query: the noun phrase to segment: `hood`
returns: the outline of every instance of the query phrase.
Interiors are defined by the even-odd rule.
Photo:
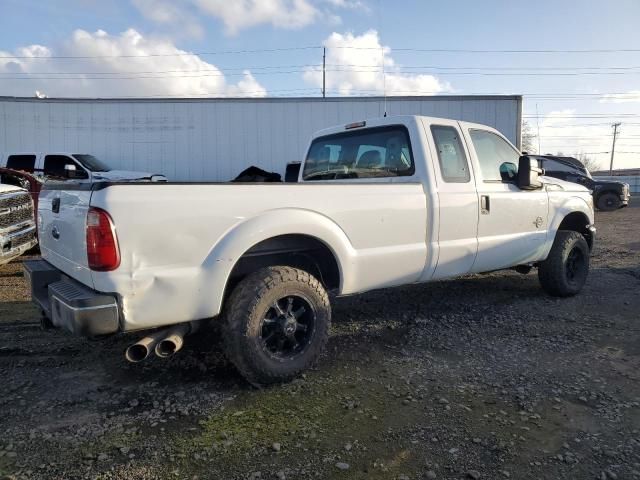
[[[596,189],[602,188],[605,187],[615,187],[622,188],[629,185],[628,183],[618,181],[606,180],[598,180],[594,179],[594,185]]]
[[[141,181],[167,181],[166,177],[161,174],[154,174],[147,172],[130,171],[120,170],[112,170],[105,172],[93,172],[92,175],[94,181],[125,181],[129,180],[134,181],[136,180]]]
[[[19,187],[13,185],[1,184],[0,182],[0,194],[17,192],[22,191],[27,191]]]
[[[542,179],[545,185],[553,185],[560,188],[565,191],[572,192],[585,192],[589,193],[591,191],[583,186],[579,184],[572,182],[565,181],[554,177],[543,176]]]

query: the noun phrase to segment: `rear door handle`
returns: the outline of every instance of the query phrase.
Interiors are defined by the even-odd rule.
[[[485,215],[490,213],[490,199],[488,195],[481,195],[480,200],[481,214],[485,214]]]
[[[52,199],[52,212],[55,213],[59,213],[60,205],[60,198],[58,197],[56,197]]]

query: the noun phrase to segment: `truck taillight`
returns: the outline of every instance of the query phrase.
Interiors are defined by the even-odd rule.
[[[111,218],[107,212],[98,208],[90,207],[87,217],[86,232],[86,241],[87,247],[88,265],[91,270],[98,271],[111,271],[116,269],[120,264],[120,257],[118,245],[114,227]]]

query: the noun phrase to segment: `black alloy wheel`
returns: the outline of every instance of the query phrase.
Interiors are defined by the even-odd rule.
[[[275,301],[269,308],[263,318],[260,337],[262,341],[262,346],[268,354],[277,358],[291,358],[302,354],[309,345],[313,336],[316,316],[313,308],[309,301],[299,295],[289,295]]]
[[[576,278],[582,275],[585,265],[585,257],[583,252],[580,248],[574,247],[569,253],[565,265],[565,272],[567,280],[571,283],[575,282]]]

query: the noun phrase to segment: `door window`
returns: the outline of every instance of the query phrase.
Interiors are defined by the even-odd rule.
[[[34,155],[9,155],[7,162],[7,168],[33,173],[34,172],[36,156]]]
[[[501,168],[504,163],[510,163],[517,167],[520,155],[510,144],[501,137],[491,132],[483,130],[471,129],[470,134],[473,144],[480,166],[481,171],[484,181],[502,181]],[[504,173],[505,167],[502,168]]]
[[[76,167],[79,176],[76,178],[86,178],[86,173],[85,176],[80,175],[85,171],[72,159],[65,155],[46,155],[44,163],[44,175],[49,176],[65,178],[65,165],[72,165]]]
[[[437,149],[440,168],[443,180],[449,183],[466,183],[470,181],[470,174],[468,164],[457,129],[447,126],[437,126],[433,125],[431,130]]]

